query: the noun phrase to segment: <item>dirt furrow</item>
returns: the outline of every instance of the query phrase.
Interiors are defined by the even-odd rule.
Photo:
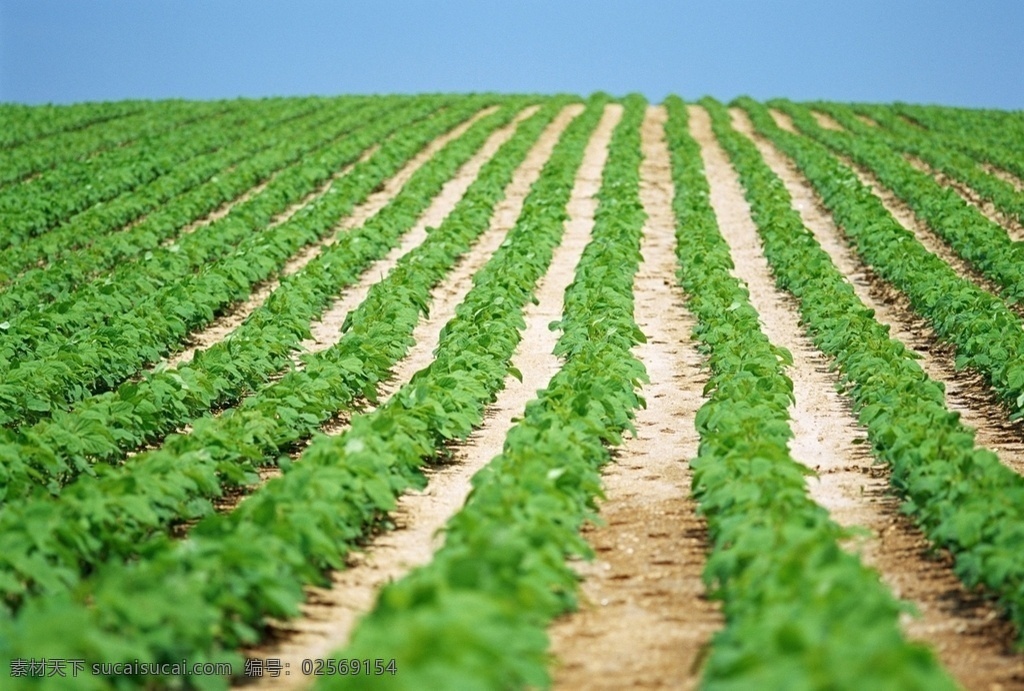
[[[335,230],[322,241],[303,247],[286,263],[278,277],[257,285],[248,299],[234,306],[216,319],[204,329],[191,335],[188,348],[169,357],[159,367],[174,367],[191,360],[198,351],[208,348],[222,340],[247,319],[250,314],[263,305],[270,295],[279,287],[281,278],[298,272],[334,242],[338,234],[364,223],[383,208],[401,189],[417,170],[449,142],[459,137],[478,120],[497,108],[491,107],[476,114],[470,119],[433,141],[415,156],[398,172],[339,222]],[[453,180],[461,180],[465,170],[472,170],[472,175],[463,185],[468,187],[485,161],[512,133],[522,114],[515,122],[495,132],[481,151],[465,164]],[[374,147],[363,153],[359,160],[338,172],[318,190],[307,197],[300,205],[291,207],[272,221],[271,227],[286,221],[306,203],[326,193],[333,181],[348,173],[359,162],[368,158],[378,147]],[[345,295],[362,290],[361,297],[346,308],[339,321],[329,322],[338,330],[348,310],[361,302],[370,285],[380,279],[379,274],[385,265],[378,261],[363,274],[363,280]],[[391,266],[406,250],[419,244],[425,237],[425,231],[419,231],[419,225],[411,232],[418,233],[417,241],[406,249],[407,239],[384,259],[391,258]],[[321,327],[338,306],[337,301],[312,328]],[[447,184],[430,209],[444,198],[449,189]],[[321,349],[328,347],[332,341],[329,334],[324,337]],[[494,139],[501,139],[497,146],[491,145]],[[489,151],[485,159],[480,159],[484,151]],[[312,340],[303,346],[315,346]]]
[[[890,214],[905,228],[930,252],[952,267],[955,272],[984,290],[996,296],[1001,294],[999,287],[992,281],[973,268],[963,259],[921,219],[916,215],[914,211],[893,192],[883,185],[874,174],[848,157],[834,154],[855,173],[860,181],[876,195]],[[786,114],[773,110],[772,114],[784,129],[794,131],[794,126]],[[1007,304],[1006,306],[1024,318],[1024,306]]]
[[[637,437],[626,439],[602,474],[606,497],[599,510],[603,525],[588,527],[584,534],[598,556],[594,562],[580,562],[575,566],[582,577],[580,610],[558,620],[549,630],[556,662],[555,687],[563,689],[696,688],[701,654],[712,633],[723,625],[717,607],[707,600],[701,578],[707,547],[706,527],[690,497],[689,459],[696,456],[699,438],[693,423],[707,377],[691,338],[693,319],[685,310],[675,279],[673,192],[668,151],[663,132],[664,108],[650,107],[642,129],[641,199],[648,215],[642,247],[642,261],[634,282],[635,318],[648,341],[635,349],[652,381],[642,390],[647,404],[636,416]]]
[[[1000,211],[990,200],[986,199],[968,185],[934,168],[918,157],[907,154],[906,159],[917,169],[931,176],[941,185],[952,189],[959,194],[964,201],[973,206],[989,220],[1005,229],[1010,237],[1015,241],[1019,242],[1024,241],[1024,226],[1016,219]]]
[[[592,197],[597,192],[612,130],[621,115],[620,106],[609,106],[587,148],[573,191],[565,237],[553,256],[551,268],[537,287],[537,303],[526,308],[526,330],[512,362],[523,375],[522,383],[510,376],[495,402],[487,408],[485,423],[462,444],[453,445],[451,461],[442,466],[426,470],[430,480],[424,491],[405,493],[391,517],[397,529],[374,536],[362,552],[350,554],[347,570],[332,573],[332,588],[311,588],[301,619],[282,623],[271,641],[261,648],[247,651],[248,656],[279,659],[293,670],[300,669],[302,659],[321,658],[345,644],[358,618],[372,607],[376,592],[389,581],[400,577],[416,566],[427,562],[440,544],[439,530],[466,500],[472,476],[501,451],[506,433],[527,403],[558,369],[559,361],[552,353],[558,335],[548,329],[549,322],[560,317],[564,291],[574,277],[574,268],[588,240],[596,204]],[[508,204],[497,208],[490,227],[508,226],[529,187],[526,180],[535,179],[563,129],[580,110],[573,107],[547,129],[507,189]],[[286,679],[268,680],[267,687],[292,688],[304,685],[308,680],[294,673]],[[432,311],[454,310],[454,296],[449,293]],[[404,368],[410,357],[399,366],[407,378],[414,373]]]
[[[988,163],[980,163],[981,168],[990,174],[1010,184],[1019,192],[1024,192],[1024,181],[1013,174]]]
[[[836,131],[845,132],[846,130],[842,125],[829,115],[820,111],[812,110],[811,115],[822,128]]]
[[[856,113],[855,116],[859,121],[869,126],[874,127],[878,127],[878,123],[870,117],[864,114]]]
[[[750,120],[742,111],[732,110],[734,126],[754,141],[766,162],[783,181],[805,225],[851,284],[861,301],[874,310],[876,320],[889,327],[891,336],[899,340],[919,357],[918,362],[931,379],[944,383],[946,406],[960,414],[962,422],[977,431],[977,444],[995,451],[1005,465],[1024,475],[1024,421],[1009,421],[1009,413],[995,396],[980,374],[972,370],[957,371],[954,365],[955,349],[940,340],[926,321],[915,312],[906,296],[867,267],[848,243],[819,198],[799,172],[794,163],[763,138],[755,134]]]
[[[712,187],[711,200],[732,249],[738,273],[749,285],[752,303],[761,315],[770,340],[791,350],[795,362],[791,372],[796,402],[792,415],[793,457],[818,471],[818,479],[809,481],[810,494],[840,525],[866,527],[871,535],[849,546],[858,550],[865,563],[877,569],[895,594],[915,604],[921,617],[905,617],[903,624],[909,636],[929,644],[952,675],[967,688],[995,688],[1024,681],[1022,659],[1009,653],[1014,631],[987,602],[966,590],[953,574],[948,558],[930,555],[928,542],[899,510],[899,502],[889,491],[887,469],[874,465],[866,444],[866,430],[858,424],[848,402],[835,391],[836,378],[828,372],[827,361],[800,331],[797,310],[790,298],[783,298],[774,286],[740,186],[724,153],[713,139],[707,117],[693,118],[695,134],[701,142]],[[822,230],[822,214],[806,185],[793,184],[804,191],[793,199],[798,212],[813,221],[812,230]],[[817,233],[825,239],[823,247],[832,254],[843,245],[835,233]],[[766,159],[775,169],[779,163],[777,155]],[[863,282],[854,282],[859,294],[865,293]],[[796,181],[790,169],[784,181]],[[737,120],[749,132],[749,121]]]

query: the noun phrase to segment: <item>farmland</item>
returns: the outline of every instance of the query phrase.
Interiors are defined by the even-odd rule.
[[[598,93],[588,98],[484,94],[104,103],[38,107],[0,104],[0,579],[0,688],[553,688],[862,689],[1024,688],[1024,241],[1024,115],[931,106],[667,98],[662,104]]]

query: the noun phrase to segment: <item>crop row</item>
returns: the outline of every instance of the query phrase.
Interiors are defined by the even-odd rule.
[[[878,177],[879,181],[911,207],[915,213],[961,257],[996,284],[1010,303],[1024,301],[1024,244],[1013,243],[1005,229],[987,218],[952,189],[941,185],[930,175],[917,169],[901,156],[876,139],[822,128],[814,120],[807,108],[789,102],[775,101],[769,104],[778,106],[791,116],[798,129],[867,168]]]
[[[92,206],[64,221],[50,231],[7,249],[0,260],[0,284],[5,283],[31,265],[49,263],[77,249],[91,244],[111,231],[117,230],[166,204],[198,184],[206,181],[243,159],[267,147],[267,130],[288,122],[289,129],[295,127],[295,118],[311,111],[309,102],[298,100],[287,107],[269,108],[257,112],[247,121],[233,127],[225,125],[219,135],[213,134],[211,150],[201,154],[155,179],[105,203]]]
[[[881,138],[892,148],[917,155],[931,167],[969,186],[998,209],[1024,222],[1024,195],[1008,182],[985,171],[971,156],[946,144],[908,124],[895,115],[890,108],[879,106],[858,109],[862,112],[868,111],[870,115],[881,127],[873,127],[865,124],[855,117],[856,110],[848,105],[836,103],[815,103],[813,107],[830,115],[852,133],[861,138]]]
[[[1008,143],[1024,139],[1024,125],[1010,114],[996,110],[981,110],[928,106],[924,107],[908,104],[898,103],[891,106],[901,118],[947,143],[952,144],[981,161],[996,165],[1020,177],[1024,177],[1024,157]]]
[[[119,281],[127,271],[142,271],[160,276],[174,275],[161,262],[168,252],[189,258],[189,269],[196,269],[211,257],[204,253],[197,253],[191,247],[204,244],[202,231],[195,238],[176,237],[187,224],[210,213],[298,163],[347,132],[338,130],[335,123],[357,123],[355,113],[375,112],[365,103],[342,117],[345,111],[329,107],[289,124],[289,137],[277,138],[263,150],[261,140],[240,145],[248,158],[229,169],[222,169],[206,182],[177,197],[120,232],[106,232],[127,221],[142,205],[150,202],[145,195],[132,194],[118,201],[92,207],[56,230],[38,239],[47,251],[61,252],[60,261],[26,271],[0,293],[0,318],[8,319],[23,309],[42,313],[47,302],[79,299],[72,292],[105,270],[121,266],[115,279]],[[65,234],[65,229],[92,237],[88,247],[69,252],[62,245],[54,246],[48,238]],[[171,173],[168,178],[181,179],[204,171],[202,166],[188,166]],[[122,265],[147,252],[154,252],[131,268]],[[219,246],[224,253],[237,241]],[[174,245],[161,252],[160,246],[170,241]],[[230,146],[226,155],[236,149]]]
[[[935,545],[954,554],[956,574],[969,586],[983,585],[997,596],[1019,630],[1024,624],[1024,556],[1019,549],[1024,523],[1024,479],[1000,463],[994,453],[974,446],[974,432],[945,407],[942,386],[928,378],[902,344],[888,338],[887,330],[872,319],[870,311],[858,299],[793,212],[782,207],[790,201],[784,189],[766,170],[749,174],[750,184],[767,188],[760,196],[774,198],[776,209],[766,210],[759,224],[780,284],[797,296],[805,321],[821,349],[834,358],[870,436],[874,453],[892,469],[891,484],[905,499],[904,507]],[[859,251],[913,267],[918,261],[891,218],[874,195],[856,179],[856,175],[816,143],[776,128],[764,107],[745,99],[741,104],[751,115],[757,127],[797,164]],[[923,273],[918,280],[941,291],[934,274]],[[956,299],[952,288],[945,293],[946,299]]]
[[[929,322],[941,338],[954,344],[957,349],[956,367],[970,366],[983,374],[1016,418],[1024,409],[1024,322],[999,299],[959,275],[946,263],[926,250],[910,231],[904,228],[891,216],[877,197],[868,193],[859,180],[853,190],[841,188],[839,180],[848,181],[852,172],[837,160],[819,155],[807,162],[805,172],[825,199],[846,198],[855,191],[855,201],[833,210],[865,261],[883,278],[905,293],[916,311]],[[806,145],[801,138],[779,135],[778,129],[760,118],[760,127],[781,145],[795,146],[801,141],[800,151],[819,151]],[[818,177],[821,165],[842,172],[842,176],[830,182]],[[754,115],[761,111],[752,101],[744,101],[744,105]]]
[[[26,605],[13,624],[0,632],[0,647],[5,655],[22,650],[22,633],[54,625],[70,616],[83,623],[78,632],[62,641],[62,650],[92,659],[178,659],[183,652],[193,659],[234,657],[220,649],[252,641],[263,617],[295,615],[304,583],[323,581],[322,569],[341,566],[345,551],[393,501],[393,493],[413,482],[412,457],[431,456],[436,432],[425,431],[432,417],[442,416],[452,377],[438,379],[426,398],[421,380],[407,387],[375,412],[354,418],[350,431],[338,438],[318,437],[281,478],[273,479],[231,513],[205,517],[184,542],[154,541],[137,564],[107,564],[89,582],[91,608],[65,595]],[[392,274],[403,277],[369,297],[351,319],[347,333],[336,347],[308,359],[306,369],[289,374],[336,400],[350,399],[359,392],[364,368],[378,380],[411,343],[412,327],[428,298],[430,288],[487,223],[508,179],[553,111],[550,106],[532,117],[484,168],[454,212],[420,247],[418,261],[408,260]],[[553,178],[571,177],[575,167],[567,165],[563,143],[535,183],[516,228],[483,271],[470,295],[486,293],[486,300],[475,299],[474,321],[481,330],[477,348],[483,357],[493,348],[509,350],[490,339],[491,318],[506,309],[498,298],[504,282],[520,282],[543,273],[553,242],[544,238],[537,222],[552,214],[560,217],[563,204],[549,211]],[[563,139],[581,147],[597,117],[578,117]],[[467,390],[489,400],[478,383]],[[529,299],[529,287],[518,292],[520,305]],[[450,354],[458,360],[463,353],[453,344]],[[471,406],[482,415],[482,401]]]
[[[227,102],[195,104],[181,101],[156,104],[102,104],[91,113],[79,112],[78,117],[66,122],[67,128],[56,122],[40,126],[45,135],[23,140],[19,145],[0,149],[0,187],[4,187],[68,162],[89,158],[104,150],[130,143],[138,139],[153,136],[180,122],[225,106]],[[17,132],[17,125],[8,129],[6,118],[4,134]]]
[[[13,319],[2,343],[8,366],[0,368],[6,379],[0,387],[0,422],[30,422],[96,391],[114,387],[146,363],[157,361],[190,333],[210,322],[218,311],[250,294],[253,285],[280,270],[296,251],[326,235],[350,200],[337,194],[327,194],[308,204],[287,223],[273,225],[270,220],[317,186],[329,181],[338,168],[353,163],[362,152],[408,122],[432,110],[429,98],[378,117],[285,174],[276,176],[263,192],[233,209],[228,216],[188,236],[191,253],[181,252],[180,245],[160,249],[159,261],[145,260],[90,285],[84,296],[51,305],[46,311]],[[214,255],[195,274],[189,272],[192,262],[204,255]],[[372,114],[364,112],[352,117],[361,123]],[[458,105],[464,118],[473,103]],[[25,355],[26,346],[34,345],[33,352]],[[153,274],[162,266],[167,274]],[[439,117],[451,117],[450,110]]]
[[[554,353],[564,359],[563,366],[507,435],[503,451],[472,479],[473,489],[464,507],[445,526],[445,544],[427,565],[384,587],[372,612],[358,624],[348,649],[327,656],[367,655],[396,660],[396,676],[324,680],[320,687],[433,688],[440,686],[471,688],[543,687],[549,685],[546,627],[553,617],[575,605],[576,574],[565,562],[569,555],[591,555],[578,530],[595,513],[594,498],[600,494],[599,467],[610,458],[605,444],[618,444],[641,400],[635,390],[646,377],[643,366],[629,351],[645,338],[632,318],[632,282],[639,260],[639,242],[645,215],[638,196],[639,126],[645,111],[643,98],[629,96],[609,148],[592,235],[565,295],[563,318],[550,326],[563,330]],[[549,221],[556,229],[563,219]]]
[[[372,397],[373,387],[402,352],[416,320],[416,309],[376,326],[367,337],[375,340],[376,360],[358,335],[350,337],[329,353],[309,357],[305,371],[293,371],[244,402],[240,409],[196,422],[192,434],[172,437],[162,449],[133,456],[125,465],[92,477],[83,477],[68,487],[57,501],[39,499],[7,505],[0,513],[0,523],[11,528],[4,538],[18,582],[5,594],[10,603],[35,581],[47,589],[65,569],[79,570],[110,555],[130,556],[137,548],[137,541],[175,521],[194,519],[212,510],[207,499],[219,495],[223,485],[253,482],[255,465],[270,463],[297,441],[310,436],[324,420],[363,392]],[[285,359],[308,328],[309,319],[343,286],[352,283],[369,261],[383,254],[415,220],[421,210],[455,168],[479,146],[489,127],[484,121],[417,173],[395,200],[363,227],[345,234],[304,272],[296,275],[268,303],[267,309],[256,313],[231,341],[234,346],[214,347],[221,368],[231,368],[231,357],[263,364],[266,358]],[[430,289],[409,279],[402,270],[390,275],[352,317],[374,309],[391,292],[415,286],[420,293]],[[437,246],[443,235],[410,253],[399,265],[422,268],[430,258],[439,256]],[[188,367],[169,374],[166,385],[200,378]],[[478,232],[485,219],[466,224],[464,211],[449,222],[463,221],[465,232]],[[32,571],[19,566],[36,557],[49,561],[49,567]],[[366,361],[354,373],[347,358]],[[75,525],[73,529],[54,530],[59,525]],[[385,309],[403,309],[397,302]],[[150,510],[139,511],[140,502]],[[263,348],[278,352],[265,355]],[[184,397],[190,390],[178,389]]]
[[[360,269],[393,245],[460,162],[470,155],[487,131],[485,127],[415,177],[388,207],[359,229],[339,234],[338,241],[302,270],[284,280],[278,290],[227,339],[200,352],[188,364],[147,373],[140,382],[127,382],[113,391],[83,399],[68,413],[58,413],[52,420],[43,420],[11,440],[12,461],[7,464],[5,485],[9,499],[31,492],[57,492],[61,483],[99,462],[117,462],[126,451],[154,441],[210,408],[226,404],[259,387],[267,377],[289,364],[291,356],[308,332],[309,324],[337,292],[357,278]],[[352,174],[334,182],[331,204],[321,206],[320,213],[300,214],[288,223],[308,236],[325,233],[356,204],[393,173],[418,150],[466,115],[455,108],[444,116],[427,121],[388,141]],[[493,127],[500,119],[492,118],[486,125]]]
[[[693,490],[706,521],[713,547],[704,574],[713,596],[722,601],[727,626],[714,637],[703,674],[706,689],[773,688],[855,688],[859,687],[952,688],[928,650],[903,639],[898,620],[903,608],[877,576],[838,544],[847,535],[807,493],[806,476],[812,473],[790,456],[788,409],[793,400],[793,386],[784,369],[793,362],[789,352],[770,343],[761,330],[745,286],[733,275],[729,248],[718,229],[697,144],[687,132],[687,114],[681,100],[669,99],[668,137],[672,152],[680,281],[687,294],[687,305],[699,321],[695,334],[712,372],[704,394],[709,398],[697,413],[696,424],[701,440],[697,458],[690,462],[694,472]],[[736,160],[736,141],[728,136],[727,114],[718,103],[705,98],[701,103],[710,114],[716,136]]]
[[[350,317],[390,310],[384,321],[345,338],[330,351],[307,358],[306,369],[290,372],[236,409],[196,423],[192,434],[172,437],[162,449],[140,454],[98,478],[80,477],[57,501],[35,500],[8,505],[0,514],[0,521],[10,527],[8,547],[12,565],[37,557],[49,561],[51,569],[22,570],[16,592],[35,581],[45,586],[66,569],[81,569],[93,562],[114,555],[126,557],[136,553],[138,541],[176,521],[195,519],[213,509],[206,499],[219,495],[223,485],[254,481],[254,466],[272,462],[295,442],[309,436],[327,418],[363,392],[372,397],[372,389],[407,346],[419,310],[398,300],[381,307],[390,294],[415,286],[420,294],[429,290],[419,275],[410,280],[408,267],[423,268],[431,257],[449,257],[436,249],[446,235],[436,230],[432,238],[400,261],[399,266]],[[288,324],[292,338],[307,331],[310,317],[300,311],[315,312],[335,291],[322,284],[324,278],[349,285],[369,260],[384,253],[412,223],[455,168],[479,147],[491,124],[483,121],[416,173],[397,198],[363,227],[344,234],[315,263],[317,270],[296,275],[274,310],[263,317],[295,317],[298,323]],[[442,229],[462,221],[464,233],[479,232],[486,218],[467,223],[465,210],[442,225]],[[538,124],[531,124],[519,138],[529,137]],[[274,314],[289,307],[299,314]],[[438,134],[427,127],[426,141]],[[436,279],[444,268],[427,275]],[[57,531],[54,526],[78,526]],[[353,370],[351,359],[362,364]],[[139,512],[140,504],[151,508]]]
[[[152,137],[108,150],[84,160],[67,162],[25,182],[0,189],[0,212],[5,216],[5,232],[0,241],[0,248],[6,248],[47,231],[61,221],[97,203],[109,200],[165,173],[203,151],[212,149],[224,135],[220,128],[236,126],[250,117],[248,111],[235,112],[213,104],[207,104],[202,108],[184,108],[186,116],[176,123],[154,114],[152,126],[162,125]]]
[[[161,107],[167,103],[153,104],[140,101],[119,101],[115,102],[70,104],[62,106],[48,105],[28,106],[6,102],[0,108],[5,124],[4,130],[0,135],[0,149],[11,149],[63,133],[70,133],[109,121],[113,121],[139,112],[148,107]]]

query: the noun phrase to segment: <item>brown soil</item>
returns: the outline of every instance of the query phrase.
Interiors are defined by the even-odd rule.
[[[869,126],[874,127],[878,127],[878,123],[868,116],[860,113],[856,113],[855,116],[859,121]]]
[[[695,688],[699,680],[700,662],[711,634],[723,625],[716,606],[706,599],[701,579],[707,545],[706,528],[690,495],[689,459],[696,456],[699,439],[693,424],[707,377],[700,367],[701,358],[691,343],[692,317],[685,311],[675,279],[673,192],[667,146],[663,135],[664,109],[649,107],[642,131],[645,158],[641,168],[641,197],[648,216],[642,248],[643,259],[634,283],[635,317],[648,342],[635,348],[652,381],[642,390],[648,405],[636,415],[637,438],[627,438],[604,471],[603,483],[606,496],[600,507],[601,525],[586,528],[584,534],[598,558],[574,565],[582,577],[580,610],[560,619],[549,629],[556,662],[554,687],[563,689],[642,688]]]
[[[250,657],[276,657],[298,669],[302,659],[321,657],[345,645],[358,617],[371,608],[379,588],[429,560],[441,542],[438,532],[465,501],[472,476],[501,451],[506,434],[527,403],[558,369],[559,362],[551,353],[558,336],[546,326],[560,315],[563,294],[574,275],[574,268],[589,237],[593,221],[591,203],[589,220],[573,214],[567,224],[564,242],[555,252],[550,270],[537,287],[537,303],[526,310],[527,329],[512,362],[523,374],[523,382],[508,376],[506,387],[486,412],[485,423],[462,444],[453,446],[450,462],[427,470],[429,482],[424,491],[404,494],[391,518],[397,529],[374,536],[362,552],[350,554],[347,570],[332,573],[331,589],[312,588],[301,619],[281,624],[265,646],[247,651]],[[582,109],[570,106],[548,127],[506,190],[506,202],[495,211],[488,235],[503,236],[514,222],[531,183],[535,180],[563,130]],[[609,106],[587,149],[573,194],[574,201],[596,194],[611,132],[621,113],[619,106]],[[459,288],[449,285],[441,304],[431,311],[451,313],[472,284],[456,278]],[[303,686],[308,680],[294,676],[286,681],[267,685],[276,688]],[[468,263],[480,265],[483,251],[493,246],[481,240]],[[399,367],[409,378],[412,374],[410,360],[419,359],[412,353]],[[433,317],[437,332],[445,323]],[[429,354],[431,348],[416,348]]]
[[[914,603],[921,617],[905,617],[903,623],[909,636],[930,644],[951,674],[968,689],[1004,688],[1024,683],[1024,659],[1011,653],[1014,630],[988,602],[968,591],[953,575],[948,557],[932,555],[927,540],[899,510],[899,501],[891,495],[887,482],[888,470],[875,464],[863,442],[866,434],[848,411],[848,403],[833,393],[832,376],[818,375],[825,379],[814,386],[830,392],[830,409],[849,418],[844,426],[817,427],[817,439],[802,433],[795,423],[794,458],[807,460],[819,473],[819,481],[810,483],[813,498],[827,508],[834,520],[845,526],[859,525],[870,530],[870,537],[855,542],[864,562],[879,570],[896,595]],[[738,130],[753,138],[766,161],[782,179],[793,198],[794,207],[865,303],[875,309],[878,321],[890,325],[892,335],[913,347],[912,329],[899,309],[871,290],[878,280],[859,265],[821,204],[789,160],[760,137],[752,136],[753,126],[740,110],[731,112]],[[968,397],[956,393],[948,397],[965,405],[965,414],[984,424],[985,432],[1011,443],[1017,459],[1022,447],[985,419],[992,411],[978,409]],[[941,372],[943,362],[923,349],[922,366]],[[798,406],[802,397],[797,376],[793,376]],[[812,357],[820,369],[827,364],[818,353]],[[795,313],[790,328],[796,330]],[[747,243],[757,242],[748,236]]]
[[[819,125],[820,126],[826,129],[837,131],[845,131],[844,127],[828,114],[818,111],[811,111],[811,114]]]
[[[906,155],[907,160],[919,170],[933,177],[939,184],[953,189],[968,203],[975,207],[989,220],[1005,229],[1012,240],[1019,242],[1024,241],[1024,227],[1019,220],[1001,211],[989,200],[983,197],[976,191],[966,184],[944,173],[933,168],[924,161],[912,155]]]
[[[1019,192],[1024,192],[1024,181],[1013,174],[988,163],[981,163],[980,166],[988,173],[1010,184]]]

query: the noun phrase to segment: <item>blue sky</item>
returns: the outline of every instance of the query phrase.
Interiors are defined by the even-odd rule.
[[[725,100],[738,95],[868,101],[901,101],[1024,109],[1024,3],[1020,0],[931,1],[737,0],[659,0],[609,1],[376,0],[372,2],[313,0],[0,0],[0,101],[31,103],[170,97],[201,98],[276,95],[447,91],[560,92],[588,93],[600,89],[616,94],[639,91],[656,101],[673,92],[690,99],[709,94]]]

